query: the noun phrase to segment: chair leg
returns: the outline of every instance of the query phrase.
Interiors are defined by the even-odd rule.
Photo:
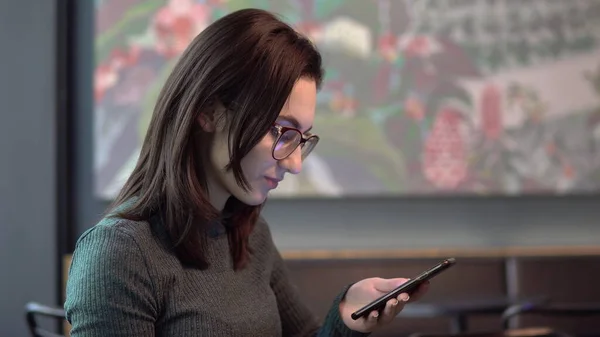
[[[454,317],[451,321],[451,332],[454,334],[458,334],[466,332],[468,328],[467,317],[464,315],[459,314]]]

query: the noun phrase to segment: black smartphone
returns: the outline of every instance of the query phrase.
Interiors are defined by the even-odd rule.
[[[352,319],[356,320],[366,315],[375,310],[381,311],[389,300],[398,296],[402,293],[408,293],[409,295],[413,292],[424,282],[434,277],[454,265],[456,262],[454,258],[449,258],[444,260],[418,276],[404,283],[395,289],[377,299],[351,314]]]

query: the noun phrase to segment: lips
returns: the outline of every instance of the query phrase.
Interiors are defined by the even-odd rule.
[[[281,180],[279,179],[272,178],[268,177],[265,177],[266,182],[269,188],[271,189],[275,189],[278,185]]]

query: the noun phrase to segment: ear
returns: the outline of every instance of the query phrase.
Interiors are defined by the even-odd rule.
[[[226,110],[224,106],[218,101],[214,101],[206,110],[201,112],[198,117],[198,122],[203,130],[210,133],[220,130],[224,127],[222,120],[224,116]]]
[[[212,117],[211,116],[203,112],[198,116],[198,124],[199,122],[201,128],[206,132],[211,133],[215,131],[215,124]]]

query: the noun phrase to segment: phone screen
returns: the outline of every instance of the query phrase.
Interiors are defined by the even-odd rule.
[[[414,291],[425,281],[429,280],[454,265],[456,262],[454,258],[449,258],[444,260],[416,277],[404,283],[395,289],[373,301],[355,312],[350,316],[355,320],[367,315],[374,310],[379,310],[383,309],[389,300],[396,297],[405,292],[409,294]]]

